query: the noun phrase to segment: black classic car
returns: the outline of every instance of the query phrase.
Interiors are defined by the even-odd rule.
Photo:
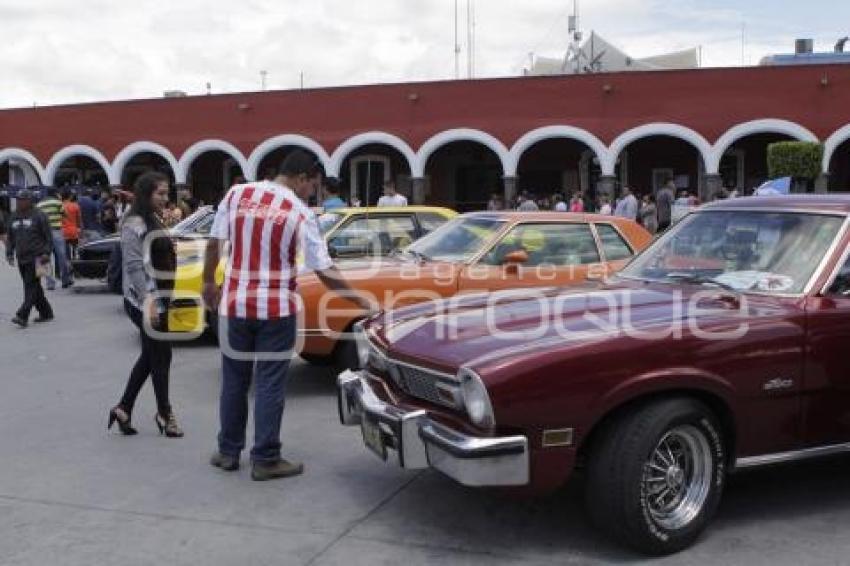
[[[120,293],[122,284],[121,277],[121,260],[120,235],[116,233],[99,239],[87,242],[79,246],[77,259],[71,260],[75,277],[87,279],[105,279],[110,290],[116,293]],[[172,228],[172,233],[177,237],[195,234],[205,235],[209,233],[214,217],[215,208],[211,206],[203,206]]]

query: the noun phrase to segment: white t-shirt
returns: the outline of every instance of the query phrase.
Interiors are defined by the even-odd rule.
[[[406,197],[400,194],[396,194],[393,196],[389,196],[385,195],[380,198],[377,204],[378,207],[403,207],[409,205]]]
[[[561,212],[566,212],[568,211],[568,207],[566,203],[562,201],[560,201],[555,205],[554,210],[554,211]]]

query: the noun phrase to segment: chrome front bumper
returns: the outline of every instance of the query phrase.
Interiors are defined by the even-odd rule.
[[[462,484],[470,486],[515,486],[529,484],[529,453],[527,437],[521,436],[499,437],[494,438],[469,436],[431,420],[426,410],[407,411],[383,401],[373,391],[365,371],[346,371],[338,377],[338,405],[341,424],[350,426],[361,425],[365,444],[385,460],[394,452],[400,466],[407,469],[418,469],[433,467]]]

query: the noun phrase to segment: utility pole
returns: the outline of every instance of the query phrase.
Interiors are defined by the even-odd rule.
[[[303,90],[304,88],[304,73],[302,70],[300,73],[300,89]]]
[[[455,78],[456,80],[460,78],[460,68],[459,70],[460,61],[461,47],[459,43],[459,8],[458,4],[459,0],[455,0],[454,5],[454,51],[455,73]]]
[[[267,88],[267,79],[268,71],[266,70],[262,70],[260,71],[261,81],[261,90],[266,92]]]
[[[471,79],[473,74],[472,63],[472,44],[473,40],[472,35],[472,0],[467,0],[467,78]]]

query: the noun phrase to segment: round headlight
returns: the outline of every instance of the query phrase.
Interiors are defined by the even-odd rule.
[[[470,420],[477,426],[487,428],[491,428],[495,425],[495,421],[492,407],[488,393],[480,377],[475,373],[468,369],[462,368],[458,376],[461,383],[464,405]]]
[[[367,366],[371,349],[367,336],[362,323],[357,323],[354,327],[354,331],[359,367],[363,368]]]

